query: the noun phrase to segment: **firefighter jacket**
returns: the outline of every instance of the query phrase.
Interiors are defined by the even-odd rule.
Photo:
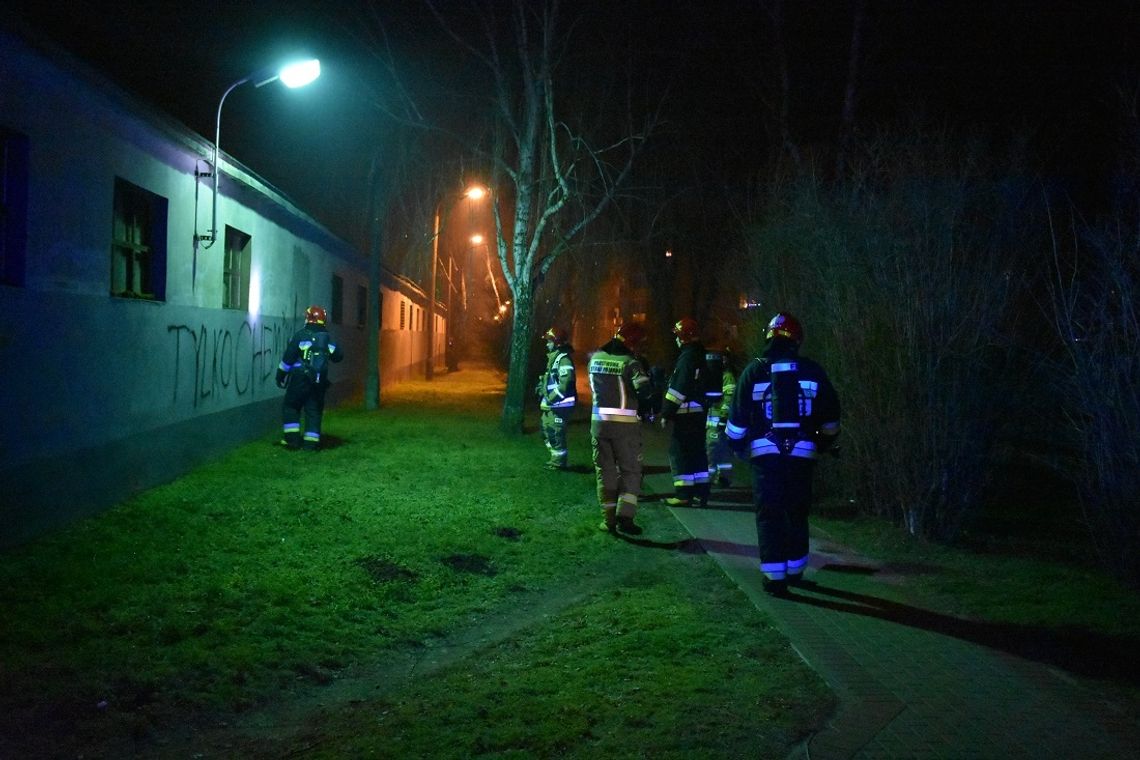
[[[325,325],[307,324],[292,337],[285,350],[277,372],[277,384],[283,387],[287,377],[297,374],[314,374],[308,380],[316,385],[326,386],[330,384],[327,369],[327,362],[340,362],[344,359],[343,350],[334,342]],[[319,368],[314,373],[312,367],[315,361]],[[318,358],[313,354],[325,354]]]
[[[651,388],[649,377],[643,365],[622,341],[613,339],[591,355],[588,365],[589,380],[592,398],[591,433],[596,436],[617,425],[623,426],[639,422],[639,409],[650,402]]]
[[[562,345],[547,353],[547,365],[539,384],[541,409],[572,409],[576,403],[576,377],[574,365],[571,356],[572,348],[567,345]]]
[[[706,373],[705,362],[705,350],[699,342],[691,342],[683,345],[673,372],[670,378],[662,407],[661,416],[666,419],[672,419],[681,415],[705,413],[705,377]]]
[[[706,373],[708,377],[705,393],[707,415],[707,426],[711,428],[718,426],[723,429],[726,423],[736,387],[736,378],[722,352],[710,350],[705,354]],[[715,381],[719,375],[720,383]]]
[[[733,448],[752,457],[783,455],[813,460],[833,444],[840,431],[840,406],[837,394],[822,367],[809,358],[798,356],[796,344],[776,338],[771,341],[761,356],[752,360],[741,374],[730,410],[726,436]]]

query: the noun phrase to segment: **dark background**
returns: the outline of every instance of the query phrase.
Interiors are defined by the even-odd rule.
[[[245,84],[226,99],[221,126],[221,148],[261,175],[344,238],[365,245],[364,202],[370,152],[392,125],[377,103],[392,95],[368,33],[381,18],[401,74],[435,119],[447,108],[477,108],[480,100],[467,62],[420,1],[202,3],[9,0],[8,12],[106,73],[116,82],[212,140],[217,102],[229,84],[272,62],[300,54],[320,57],[324,74],[314,85],[291,92],[274,83],[259,90]],[[974,130],[998,140],[1025,140],[1040,171],[1066,179],[1074,194],[1094,197],[1101,191],[1116,149],[1122,98],[1135,97],[1140,67],[1140,3],[1126,2],[867,0],[862,59],[859,66],[856,124],[861,130],[914,118]],[[702,2],[659,0],[652,2],[563,2],[564,28],[576,22],[574,61],[588,82],[593,45],[607,45],[610,29],[641,36],[653,52],[651,71],[641,72],[648,84],[671,87],[661,147],[681,161],[703,163],[706,181],[730,185],[751,181],[772,149],[771,114],[777,92],[770,3],[737,0]],[[795,138],[805,145],[835,140],[848,68],[853,2],[834,0],[785,2],[785,45],[791,83],[790,122]],[[442,2],[437,7],[466,25],[473,22],[468,3]]]

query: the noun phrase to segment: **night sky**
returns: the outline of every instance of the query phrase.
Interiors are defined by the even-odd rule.
[[[413,88],[463,92],[464,63],[417,0],[307,3],[286,0],[206,3],[139,2],[125,16],[120,3],[46,0],[8,0],[8,9],[139,96],[210,138],[218,99],[230,83],[282,56],[305,53],[322,59],[323,78],[305,90],[241,87],[227,98],[222,121],[222,148],[274,184],[342,236],[359,243],[363,219],[358,204],[367,171],[367,153],[385,123],[370,101],[376,89],[363,32],[367,9],[374,6],[389,26],[394,50]],[[1019,133],[1032,141],[1043,171],[1088,179],[1104,174],[1118,137],[1119,89],[1140,88],[1140,3],[1124,2],[868,0],[856,123],[862,128],[919,115],[931,121],[983,130],[1002,140]],[[592,45],[611,44],[622,35],[639,35],[656,54],[645,81],[673,81],[668,117],[669,151],[690,150],[725,175],[715,179],[729,185],[758,170],[768,150],[762,99],[775,93],[771,30],[759,0],[685,2],[672,0],[597,3],[563,1],[565,18],[578,20],[576,63],[588,70]],[[796,137],[807,144],[834,139],[847,70],[853,1],[803,0],[785,2],[787,53],[792,86],[791,121]],[[449,14],[469,5],[442,0],[440,7]]]

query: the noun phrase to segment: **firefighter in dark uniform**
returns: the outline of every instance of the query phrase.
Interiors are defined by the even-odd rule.
[[[760,560],[765,591],[774,595],[786,595],[788,585],[801,582],[809,554],[808,512],[812,496],[812,476],[816,458],[833,445],[840,431],[840,404],[835,390],[821,366],[798,353],[804,330],[792,315],[782,312],[774,316],[766,328],[766,345],[760,356],[749,363],[738,380],[736,396],[731,407],[726,434],[736,451],[751,456],[754,485],[753,489]]]
[[[635,354],[645,337],[645,330],[640,323],[632,322],[621,325],[612,339],[589,357],[588,370],[592,398],[591,437],[598,496],[603,515],[601,528],[612,533],[618,531],[633,535],[641,534],[642,530],[634,521],[637,513],[642,473],[641,453],[642,445],[641,417],[642,407],[649,403],[650,381],[645,368]]]
[[[328,363],[343,361],[343,352],[332,340],[325,325],[326,313],[324,308],[313,304],[305,312],[306,325],[290,339],[276,374],[276,385],[286,390],[282,410],[284,438],[282,442],[290,451],[302,448],[309,451],[317,451],[320,442],[321,427],[326,391],[330,384],[328,376]],[[305,428],[303,435],[300,420],[302,408],[304,410]]]
[[[706,452],[708,460],[710,481],[721,488],[730,488],[733,474],[733,455],[725,434],[729,411],[735,394],[736,376],[732,351],[727,347],[706,351],[705,361],[708,380],[705,394],[707,418],[706,427]]]
[[[665,503],[671,506],[706,506],[709,494],[710,482],[705,444],[706,415],[705,402],[705,350],[700,342],[698,325],[692,318],[679,319],[673,326],[673,333],[681,351],[669,381],[661,412],[661,425],[665,428],[671,427],[669,458],[673,476],[674,496],[666,499]]]
[[[542,336],[546,343],[547,357],[546,368],[535,390],[540,400],[542,434],[551,458],[544,466],[556,470],[566,470],[568,461],[567,436],[567,426],[576,403],[576,376],[568,334],[564,329],[552,326]]]

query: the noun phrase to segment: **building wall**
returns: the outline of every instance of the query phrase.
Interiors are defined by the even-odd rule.
[[[0,366],[4,366],[5,433],[0,444],[0,478],[11,486],[0,490],[0,546],[16,544],[54,525],[106,507],[142,489],[170,479],[235,445],[279,430],[281,394],[273,379],[284,349],[311,302],[329,309],[330,329],[347,358],[333,368],[332,404],[360,396],[365,373],[368,261],[240,164],[223,156],[216,240],[209,248],[195,237],[211,227],[212,181],[196,176],[213,156],[211,143],[139,104],[63,54],[0,27],[0,136],[17,157],[4,163],[9,197],[23,196],[6,206],[6,241],[17,240],[22,250],[4,249],[5,276],[0,288]],[[164,238],[165,260],[154,298],[116,297],[112,250],[117,182],[161,210],[150,223],[152,237]],[[382,384],[421,373],[426,345],[424,328],[399,330],[398,304],[424,312],[423,293],[413,285],[386,272],[383,277]],[[229,227],[248,237],[249,262],[246,305],[224,308],[225,231]],[[334,316],[334,278],[343,294]]]

